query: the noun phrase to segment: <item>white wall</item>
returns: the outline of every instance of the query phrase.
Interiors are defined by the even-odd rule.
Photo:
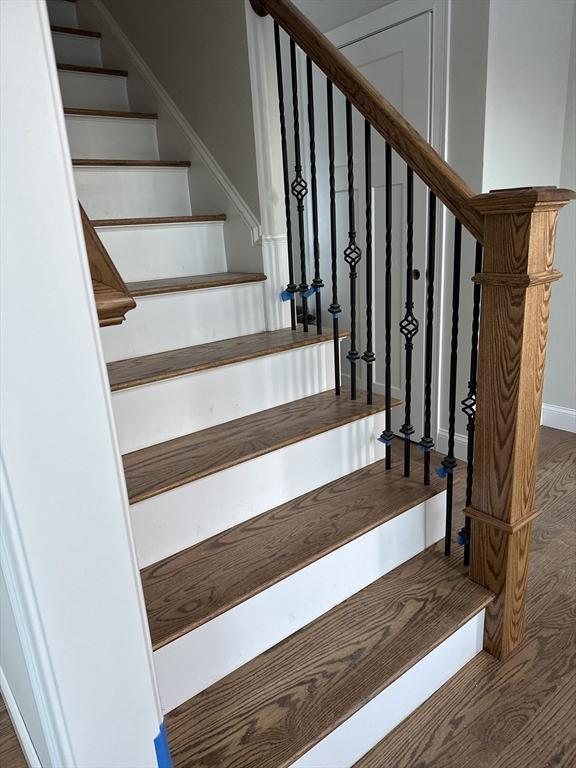
[[[1,433],[3,466],[1,539],[3,576],[14,621],[10,638],[1,655],[2,672],[45,766],[89,768],[148,768],[157,765],[154,744],[160,720],[150,644],[129,524],[126,491],[112,417],[108,385],[76,197],[45,3],[34,0],[1,0],[1,111],[0,270]],[[28,699],[32,687],[34,707]]]
[[[322,32],[326,32],[377,9],[394,1],[395,0],[293,0],[295,4]]]

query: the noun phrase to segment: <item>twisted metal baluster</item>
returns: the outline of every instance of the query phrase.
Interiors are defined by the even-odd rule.
[[[457,219],[455,223],[454,240],[452,309],[451,353],[449,379],[449,406],[448,447],[447,454],[442,461],[441,466],[437,471],[438,477],[447,477],[446,512],[445,555],[449,555],[451,550],[452,513],[453,501],[453,489],[454,471],[458,463],[454,457],[455,431],[456,395],[457,383],[457,366],[460,287],[461,256],[462,225]]]
[[[322,331],[321,297],[320,290],[324,285],[320,275],[320,251],[318,229],[318,204],[316,170],[316,154],[314,108],[313,76],[311,59],[307,56],[307,79],[308,113],[310,148],[310,169],[312,214],[314,269],[314,277],[311,290],[315,293],[316,303],[316,319],[317,333],[321,335]]]
[[[293,118],[295,157],[295,177],[291,186],[291,190],[297,202],[298,224],[299,231],[300,253],[301,282],[298,288],[301,296],[303,313],[303,331],[308,332],[308,293],[306,257],[304,212],[304,201],[308,192],[308,186],[302,174],[299,116],[298,81],[297,73],[296,48],[294,40],[290,39],[290,52],[292,83]]]
[[[386,469],[391,469],[391,443],[395,436],[391,426],[391,341],[392,319],[392,290],[391,279],[392,257],[392,153],[390,145],[386,142],[385,149],[385,214],[386,224],[385,247],[385,354],[384,358],[385,368],[385,428],[378,440],[385,444],[385,463]]]
[[[400,331],[405,340],[405,409],[404,422],[399,431],[404,435],[404,477],[410,477],[411,443],[410,437],[414,432],[414,428],[411,422],[412,384],[412,364],[413,340],[418,331],[419,325],[413,313],[414,304],[413,297],[413,220],[414,202],[413,185],[414,179],[412,169],[407,168],[407,249],[406,272],[406,292],[405,313],[400,325]]]
[[[367,403],[372,405],[373,397],[373,368],[376,358],[373,349],[372,309],[373,291],[373,268],[372,261],[373,257],[372,232],[372,191],[371,124],[365,119],[365,193],[366,215],[366,343],[366,349],[362,356],[367,365]]]
[[[337,234],[336,211],[335,168],[334,125],[333,100],[333,86],[331,81],[327,78],[327,108],[329,175],[330,223],[332,298],[332,302],[328,310],[332,316],[333,328],[335,391],[336,395],[340,395],[341,388],[340,373],[340,351],[339,328],[339,316],[341,312],[341,308],[338,302],[337,273]]]
[[[350,330],[350,348],[346,358],[350,361],[351,376],[351,399],[356,400],[356,365],[360,356],[356,348],[356,294],[357,266],[361,256],[361,251],[356,242],[354,193],[353,150],[352,105],[348,99],[346,105],[347,162],[349,224],[348,245],[344,252],[344,258],[350,269],[350,313],[351,317]]]
[[[467,449],[466,499],[465,504],[468,508],[472,503],[475,422],[478,351],[481,287],[479,283],[474,283],[473,295],[472,331],[471,346],[470,368],[467,397],[461,401],[462,409],[467,418],[467,430],[468,436]],[[470,549],[470,536],[471,524],[470,517],[466,515],[464,528],[460,531],[458,537],[459,543],[464,544],[464,565],[469,565]],[[482,267],[482,259],[483,253],[481,244],[477,242],[475,254],[475,275],[480,274]]]
[[[431,436],[432,377],[433,357],[433,323],[434,301],[435,257],[436,227],[436,197],[433,192],[429,191],[428,253],[427,262],[427,295],[426,318],[425,355],[424,415],[424,434],[419,444],[424,452],[424,485],[430,485],[430,452],[434,446],[434,442]]]
[[[283,78],[281,52],[279,27],[278,23],[274,21],[274,32],[276,65],[281,138],[285,208],[287,231],[287,242],[288,264],[289,282],[282,294],[282,300],[290,300],[291,327],[294,331],[297,325],[296,316],[295,294],[297,290],[297,286],[294,281],[293,246],[290,199],[290,189],[286,126],[284,100]]]

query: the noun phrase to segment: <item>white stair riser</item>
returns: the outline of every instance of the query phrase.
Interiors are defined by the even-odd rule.
[[[125,281],[134,281],[223,272],[226,271],[226,261],[223,222],[207,222],[154,225],[111,227],[102,227],[97,230],[113,261]]]
[[[70,64],[88,66],[101,67],[102,65],[100,38],[81,35],[53,32],[52,36],[56,61],[63,64]]]
[[[485,610],[482,610],[418,662],[318,744],[294,763],[290,768],[350,768],[399,724],[438,690],[463,667],[482,651]]]
[[[368,585],[421,552],[443,536],[445,509],[443,494],[419,505],[341,547],[189,633],[154,652],[154,657],[163,711],[169,711],[303,627]]]
[[[74,174],[78,196],[89,216],[93,219],[191,215],[187,168],[145,167],[99,167],[75,167]]]
[[[49,17],[51,24],[58,26],[78,27],[76,8],[76,3],[69,2],[66,0],[47,0],[47,6]]]
[[[64,107],[129,111],[129,105],[126,78],[121,76],[99,74],[59,70],[58,74],[63,103]]]
[[[137,307],[127,314],[126,319],[121,325],[100,329],[105,357],[107,362],[145,355],[264,331],[265,325],[262,297],[262,286],[259,282],[241,285],[137,298]]]
[[[113,393],[112,402],[121,452],[126,453],[183,435],[204,429],[330,389],[334,386],[332,341],[262,357]]]
[[[384,446],[376,440],[383,430],[384,414],[377,414],[299,442],[213,474],[131,506],[131,518],[139,565],[142,568],[336,479],[384,457]]]
[[[76,116],[67,115],[65,120],[72,158],[101,159],[140,160],[159,159],[156,126],[156,121],[127,118]]]

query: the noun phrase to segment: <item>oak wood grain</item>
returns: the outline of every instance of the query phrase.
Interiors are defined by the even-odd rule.
[[[547,766],[566,768],[576,764],[576,681],[574,677],[576,666],[576,527],[573,522],[576,505],[576,435],[542,427],[535,503],[543,514],[535,521],[528,595],[526,634],[514,654],[501,663],[485,652],[471,662],[356,764],[355,768],[381,768],[389,765],[398,768],[541,768]]]
[[[223,287],[248,283],[262,282],[266,280],[266,276],[261,273],[226,272],[220,273],[206,274],[131,282],[127,284],[128,289],[132,295],[137,297],[187,291],[191,291],[219,287]]]
[[[557,214],[573,195],[570,191],[551,188],[526,188],[493,192],[479,197],[474,203],[485,218],[485,253],[482,274],[488,278],[482,284],[475,441],[475,469],[472,507],[480,514],[472,516],[471,578],[499,595],[487,612],[485,627],[485,649],[503,659],[522,639],[532,520],[534,516],[534,494],[551,285],[550,281],[532,280],[532,276],[552,271]],[[528,278],[523,281],[511,280],[502,282],[501,275]],[[499,280],[489,279],[495,273]]]
[[[113,362],[107,365],[111,389],[115,391],[189,374],[204,370],[240,362],[324,342],[331,341],[333,337],[331,332],[318,335],[313,332],[305,333],[301,330],[281,329],[276,331],[253,334],[211,342],[206,344],[173,350],[150,355]],[[339,337],[344,338],[350,334],[346,331],[342,331]]]
[[[185,160],[176,160],[172,161],[166,160],[127,160],[105,159],[90,159],[83,158],[79,159],[73,159],[72,163],[74,167],[94,167],[98,166],[111,167],[184,167],[189,168],[192,162]]]
[[[256,0],[261,12],[268,12],[369,122],[386,140],[414,171],[459,219],[479,241],[483,241],[483,218],[469,205],[475,193],[451,166],[447,164],[418,131],[404,118],[339,50],[288,0]]]
[[[226,677],[168,714],[166,720],[175,768],[285,768],[395,680],[490,602],[492,595],[467,579],[451,559],[438,552],[426,551],[367,587],[268,651]]]
[[[341,397],[336,397],[332,390],[292,402],[127,454],[123,457],[129,500],[134,503],[243,462],[384,410],[384,402],[382,396],[376,396],[372,405],[366,405],[364,393],[359,394],[357,401],[350,400],[350,392],[344,389]]]
[[[58,63],[56,68],[61,71],[66,71],[82,73],[123,77],[128,77],[128,71],[126,70],[114,69],[81,65],[77,65]]]
[[[184,223],[219,222],[226,221],[226,214],[217,214],[213,215],[205,215],[162,217],[128,218],[114,219],[91,220],[94,227],[102,227],[125,226],[136,225],[134,226],[161,224]]]
[[[97,38],[101,38],[101,33],[96,31],[87,30],[73,27],[60,26],[56,25],[51,25],[51,31],[57,33],[69,34],[87,37]]]
[[[103,117],[137,119],[150,120],[155,120],[159,118],[157,113],[138,112],[114,110],[79,108],[64,107],[64,111],[65,115],[72,116],[84,116]]]
[[[84,237],[92,280],[96,306],[100,325],[105,326],[120,324],[125,318],[126,313],[137,306],[135,302],[88,217],[82,206],[79,204]]]
[[[386,470],[384,462],[380,461],[312,491],[181,552],[144,569],[141,573],[148,619],[154,648],[159,648],[338,548],[409,509],[431,498],[444,488],[438,481],[431,486],[424,486],[419,479],[405,478],[393,471]]]

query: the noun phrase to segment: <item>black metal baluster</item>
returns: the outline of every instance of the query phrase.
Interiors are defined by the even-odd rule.
[[[405,409],[404,422],[399,431],[404,437],[404,477],[410,477],[410,466],[411,436],[414,432],[414,428],[411,423],[412,382],[412,362],[413,340],[418,331],[419,325],[413,313],[413,226],[414,196],[413,192],[414,178],[412,169],[407,168],[407,249],[406,272],[406,292],[405,313],[400,325],[400,331],[405,340]]]
[[[293,252],[292,227],[291,223],[290,192],[287,141],[284,99],[283,77],[279,27],[278,23],[274,22],[275,49],[280,121],[284,190],[287,233],[287,244],[289,281],[286,290],[282,292],[282,300],[290,300],[291,327],[294,331],[297,325],[296,320],[295,294],[298,290],[294,280]]]
[[[310,148],[310,169],[313,239],[314,273],[311,290],[315,293],[316,301],[316,319],[317,333],[322,334],[321,297],[320,290],[324,285],[320,275],[320,254],[318,228],[318,209],[316,167],[316,154],[314,108],[313,77],[311,58],[307,57],[307,79],[308,113]]]
[[[349,223],[349,240],[348,245],[344,252],[344,258],[350,269],[350,347],[347,358],[350,362],[351,384],[351,399],[356,400],[356,365],[360,356],[356,348],[356,294],[357,266],[361,256],[361,251],[356,242],[353,161],[353,142],[352,105],[348,99],[346,105],[347,164]]]
[[[385,453],[385,463],[386,469],[391,469],[391,443],[395,436],[391,426],[391,340],[392,318],[392,295],[391,278],[392,256],[392,153],[390,145],[386,142],[385,149],[385,211],[386,225],[385,248],[385,380],[385,428],[379,439],[386,446]]]
[[[445,555],[450,555],[451,548],[452,515],[454,470],[457,464],[454,454],[457,375],[457,363],[460,286],[462,225],[457,219],[455,223],[454,240],[452,310],[451,349],[449,381],[449,404],[448,447],[447,454],[442,461],[442,465],[437,471],[438,476],[447,478],[446,514]]]
[[[341,312],[341,308],[338,302],[337,277],[337,236],[336,213],[335,167],[334,125],[333,102],[333,86],[331,81],[327,79],[327,111],[329,174],[330,221],[332,297],[332,302],[328,311],[332,314],[333,326],[335,388],[336,395],[340,395],[341,388],[340,381],[340,350],[339,327],[339,316]]]
[[[424,387],[424,434],[419,444],[424,452],[424,485],[430,485],[430,452],[434,446],[434,442],[431,436],[432,377],[433,357],[433,325],[434,303],[435,257],[436,233],[436,195],[429,190],[428,252],[427,257],[427,269],[426,273],[427,283],[426,320]]]
[[[376,358],[373,349],[372,307],[373,275],[372,210],[372,189],[371,124],[365,119],[365,193],[366,215],[366,250],[365,254],[366,260],[366,349],[362,356],[367,365],[367,403],[372,405],[373,397],[373,366]]]
[[[480,309],[480,297],[481,285],[475,282],[473,292],[473,302],[471,347],[470,370],[467,396],[461,403],[463,412],[467,417],[467,465],[466,488],[466,508],[472,504],[475,421],[478,353]],[[466,515],[464,528],[460,531],[458,537],[459,543],[464,544],[464,564],[469,566],[470,548],[470,518]],[[477,241],[475,255],[475,275],[480,274],[482,267],[482,245]]]
[[[290,51],[292,86],[293,118],[295,157],[295,177],[291,186],[291,190],[297,202],[298,225],[299,231],[301,280],[298,290],[302,299],[303,321],[303,331],[308,332],[308,300],[307,296],[309,288],[307,280],[304,209],[304,201],[308,191],[308,186],[302,174],[300,139],[299,114],[298,83],[296,53],[296,48],[294,40],[290,39]]]

